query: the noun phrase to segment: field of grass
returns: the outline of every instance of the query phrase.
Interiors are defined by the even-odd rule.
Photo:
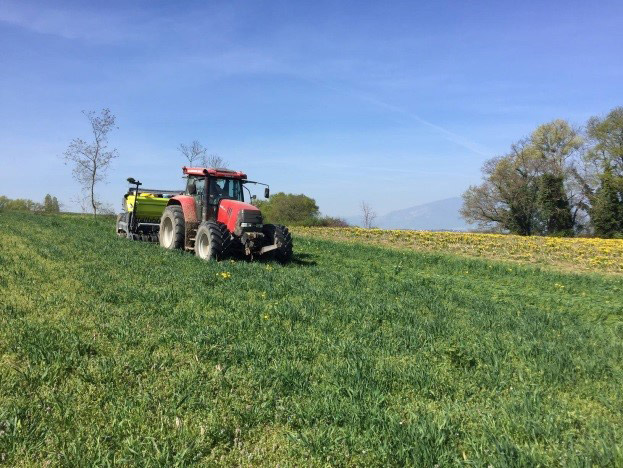
[[[288,466],[489,466],[622,466],[623,458],[623,277],[616,275],[556,272],[529,266],[426,252],[392,249],[296,236],[295,261],[290,264],[233,262],[203,263],[187,253],[162,251],[158,246],[116,238],[111,219],[2,213],[0,223],[0,462],[12,466],[172,465],[201,464]]]
[[[292,229],[296,234],[351,242],[411,249],[421,251],[453,253],[461,256],[487,258],[497,260],[502,259],[527,264],[538,264],[565,270],[613,273],[623,273],[623,239],[564,238],[534,236],[530,237],[511,235],[452,232],[444,232],[350,228],[296,227]]]

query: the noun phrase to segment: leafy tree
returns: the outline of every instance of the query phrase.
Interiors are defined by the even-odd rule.
[[[484,229],[504,230],[523,235],[533,235],[537,193],[537,182],[540,170],[538,162],[530,152],[527,141],[520,141],[512,146],[511,152],[506,155],[489,160],[483,165],[484,181],[480,186],[472,186],[463,194],[464,204],[461,210],[462,215],[469,223],[477,223]]]
[[[579,177],[583,183],[584,190],[588,200],[588,208],[594,233],[599,236],[610,237],[623,235],[623,107],[616,107],[604,118],[594,117],[590,119],[587,125],[587,133],[590,145],[585,157],[586,171],[583,177]]]
[[[95,218],[100,204],[96,197],[95,190],[96,183],[105,180],[107,171],[113,159],[119,156],[116,149],[108,150],[108,136],[111,131],[116,128],[115,123],[116,117],[107,109],[103,109],[99,115],[92,111],[83,113],[88,119],[93,137],[93,141],[89,143],[79,138],[73,139],[64,154],[66,163],[71,163],[73,167],[73,176],[83,187],[88,193],[88,198]]]
[[[279,224],[302,225],[311,225],[316,224],[319,216],[319,210],[314,199],[302,194],[297,195],[280,192],[270,196],[269,200],[256,202],[257,206],[261,209],[266,222]]]
[[[43,206],[43,211],[47,213],[59,213],[60,211],[60,205],[57,198],[48,194],[45,195]]]
[[[545,234],[568,234],[574,229],[577,210],[577,198],[568,182],[574,166],[574,160],[583,141],[577,132],[565,120],[557,120],[540,126],[527,138],[512,145],[510,152],[487,161],[483,167],[484,182],[477,186],[471,186],[463,195],[464,203],[460,213],[469,223],[478,223],[481,228],[510,232],[522,235]]]
[[[586,157],[587,162],[593,163],[603,170],[610,168],[613,176],[623,176],[623,107],[617,107],[610,112],[605,118],[593,117],[587,122],[587,134],[591,145],[588,151]]]
[[[38,203],[28,199],[11,199],[5,196],[0,196],[0,211],[24,211],[39,212],[43,210],[42,205]]]
[[[600,182],[599,186],[591,196],[591,204],[590,213],[592,226],[596,235],[602,237],[616,237],[623,236],[623,178],[614,174],[612,168],[608,168],[599,176]]]
[[[536,206],[537,219],[536,226],[538,232],[547,235],[552,235],[569,236],[573,235],[574,223],[570,202],[564,187],[564,179],[561,175],[543,174],[539,180],[537,193]]]

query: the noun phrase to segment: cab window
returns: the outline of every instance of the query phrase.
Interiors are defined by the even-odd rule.
[[[205,190],[205,177],[197,177],[189,176],[187,182],[187,188],[186,193],[196,196],[200,196],[204,194]]]
[[[210,178],[210,189],[209,193],[210,203],[217,203],[221,199],[230,199],[243,201],[243,197],[241,181],[237,179],[221,178]]]

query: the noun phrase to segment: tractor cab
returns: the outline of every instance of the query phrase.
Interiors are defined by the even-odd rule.
[[[191,174],[187,176],[186,190],[185,194],[194,198],[196,211],[203,214],[204,207],[207,209],[208,219],[217,219],[217,209],[221,200],[232,200],[244,202],[243,179],[232,177],[224,177],[220,175],[194,175]]]

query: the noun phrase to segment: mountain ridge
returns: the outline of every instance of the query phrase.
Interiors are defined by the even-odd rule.
[[[446,230],[451,231],[466,231],[474,228],[460,217],[459,211],[462,205],[462,197],[451,197],[448,198],[389,212],[375,219],[374,226],[385,229],[437,230],[436,231]],[[362,224],[361,216],[352,216],[345,219],[351,224],[355,226]]]

